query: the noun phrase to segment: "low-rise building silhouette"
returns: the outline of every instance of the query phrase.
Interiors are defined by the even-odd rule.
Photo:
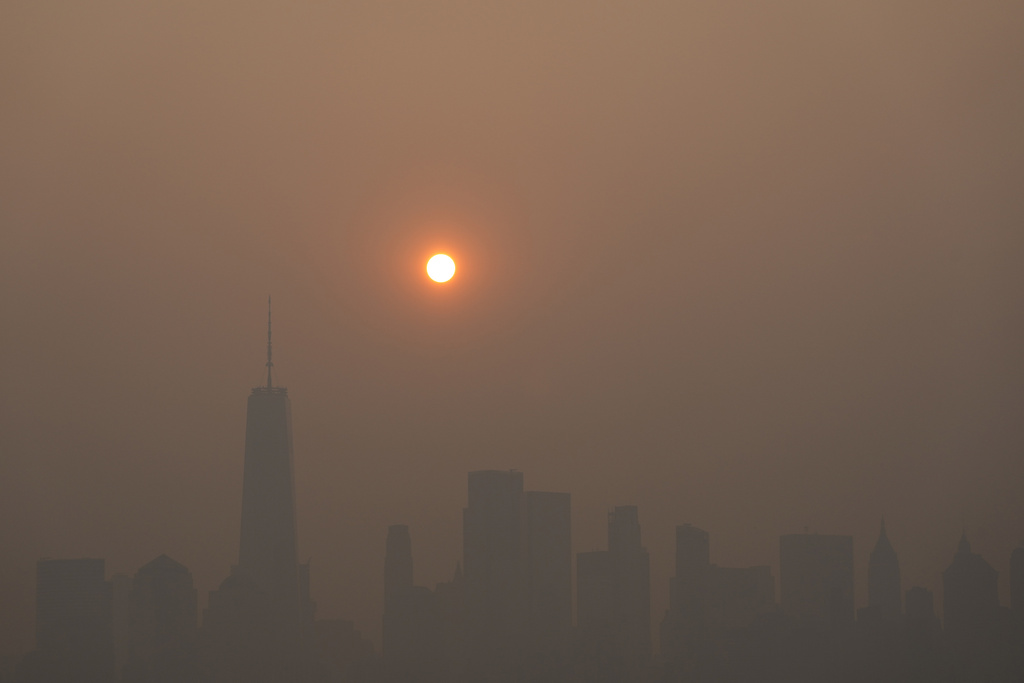
[[[112,586],[105,578],[105,560],[90,559],[46,559],[38,561],[36,571],[36,651],[27,665],[37,679],[56,682],[65,681],[87,683],[111,680],[114,674],[114,660],[112,622]]]
[[[198,619],[198,596],[191,573],[186,567],[165,555],[161,555],[137,570],[133,580],[130,597],[131,629],[129,660],[124,677],[126,681],[192,681],[198,679],[201,667],[198,661],[197,641]]]

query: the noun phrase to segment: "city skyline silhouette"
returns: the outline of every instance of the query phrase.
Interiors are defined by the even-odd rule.
[[[273,384],[272,314],[268,298],[265,384],[253,388],[248,399],[238,560],[225,580],[202,602],[189,569],[163,553],[130,576],[107,574],[103,558],[39,559],[35,571],[35,648],[1,673],[10,681],[268,681],[603,681],[822,680],[930,680],[939,675],[955,680],[1012,680],[1024,672],[1024,542],[1009,557],[1010,600],[1000,601],[996,569],[972,549],[964,529],[951,563],[942,573],[941,614],[935,611],[935,593],[922,586],[903,587],[899,559],[882,520],[868,564],[866,606],[856,607],[854,537],[808,532],[779,536],[778,582],[769,565],[727,569],[712,561],[710,534],[688,523],[675,526],[675,569],[662,619],[652,601],[650,561],[636,504],[616,506],[607,513],[607,550],[573,553],[571,493],[526,491],[522,471],[469,471],[467,504],[462,519],[463,550],[450,581],[431,587],[417,586],[410,524],[388,526],[381,574],[383,593],[381,654],[351,620],[317,619],[310,561],[299,563],[290,404],[287,389]]]
[[[1024,6],[996,0],[957,6],[895,0],[813,6],[792,0],[757,7],[697,2],[343,2],[314,4],[97,0],[85,9],[50,0],[11,0],[0,13],[0,379],[0,672],[35,649],[39,560],[101,559],[114,596],[128,596],[126,580],[196,592],[198,621],[240,558],[250,391],[268,385],[265,296],[274,295],[272,388],[290,389],[296,582],[307,580],[321,639],[382,653],[385,613],[384,550],[389,527],[407,525],[422,617],[457,603],[456,563],[464,559],[468,472],[519,472],[534,515],[523,522],[532,587],[507,613],[549,614],[529,645],[535,657],[564,625],[564,526],[562,494],[568,494],[571,585],[584,552],[594,586],[630,575],[609,545],[608,513],[635,505],[650,570],[652,652],[670,604],[677,636],[731,620],[694,621],[695,599],[673,602],[673,585],[764,593],[766,570],[782,603],[781,538],[805,533],[852,538],[853,615],[892,612],[895,577],[878,525],[898,558],[902,609],[945,616],[944,578],[962,539],[993,568],[999,605],[1010,605],[1010,562],[1024,537],[1024,268],[1021,113],[1024,109]],[[709,535],[711,570],[698,563],[677,576],[677,526]],[[435,253],[452,257],[458,273],[441,286],[424,268]],[[297,584],[296,620],[304,624],[311,606]],[[836,582],[836,611],[850,613],[845,583]],[[870,603],[870,567],[888,594]],[[961,569],[987,581],[988,570],[967,559]]]

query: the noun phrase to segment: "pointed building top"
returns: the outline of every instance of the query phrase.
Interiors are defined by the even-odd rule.
[[[966,532],[964,531],[958,545],[958,554],[971,554],[971,547],[969,542],[966,536]]]
[[[886,558],[890,558],[895,559],[896,555],[894,550],[887,536],[884,518],[880,522],[880,533],[875,546],[871,554],[872,561],[877,561]]]

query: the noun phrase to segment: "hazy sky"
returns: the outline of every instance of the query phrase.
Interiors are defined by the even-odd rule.
[[[529,489],[572,492],[576,551],[603,548],[607,508],[637,503],[651,560],[655,621],[666,608],[674,525],[689,521],[712,533],[712,560],[722,565],[772,564],[777,579],[778,534],[810,530],[855,535],[858,605],[866,601],[866,561],[883,514],[902,565],[904,585],[936,590],[962,530],[999,572],[1004,603],[1009,554],[1024,535],[1024,5],[1019,0],[685,1],[622,0],[314,2],[195,0],[4,0],[0,14],[0,654],[23,652],[32,645],[34,562],[41,557],[104,557],[110,572],[131,573],[162,552],[190,567],[204,602],[237,558],[246,395],[262,378],[266,295],[274,294],[276,374],[292,395],[301,556],[311,559],[319,617],[347,617],[378,640],[386,525],[410,523],[418,584],[447,580],[461,554],[461,515],[469,469],[521,469]],[[430,286],[421,269],[434,250],[448,250],[461,269],[449,287]]]

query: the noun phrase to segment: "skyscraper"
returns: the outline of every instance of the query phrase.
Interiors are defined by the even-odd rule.
[[[579,658],[582,668],[578,673],[582,679],[597,681],[632,681],[640,677],[651,656],[650,589],[649,555],[642,545],[638,511],[635,506],[618,506],[608,514],[608,550],[582,553],[577,556],[577,617],[579,633]]]
[[[884,519],[880,527],[880,533],[874,548],[870,556],[868,572],[868,606],[874,617],[884,620],[895,620],[902,614],[901,598],[902,594],[900,570],[898,558],[887,536]]]
[[[299,595],[296,522],[290,402],[286,388],[273,386],[272,338],[270,313],[268,309],[267,362],[267,383],[251,390],[247,406],[240,547],[238,566],[280,611],[297,616]]]
[[[853,537],[812,534],[793,534],[780,537],[780,570],[781,606],[783,613],[808,625],[817,626],[842,627],[852,624],[854,618]]]
[[[409,529],[408,525],[391,525],[388,529],[385,557],[385,608],[398,595],[405,589],[413,586],[413,562]]]
[[[570,493],[532,492],[526,492],[526,514],[527,548],[526,572],[528,597],[528,652],[548,660],[567,656],[572,627],[571,561],[571,502]]]
[[[676,575],[670,581],[670,603],[660,627],[661,656],[669,665],[670,679],[696,676],[701,666],[708,666],[720,650],[718,646],[730,640],[732,634],[753,624],[756,619],[775,610],[775,592],[774,581],[769,567],[725,568],[710,563],[710,537],[708,533],[689,524],[676,527]]]
[[[517,666],[519,654],[522,648],[526,622],[525,557],[526,545],[523,494],[523,473],[515,471],[474,471],[468,475],[468,504],[463,514],[464,566],[466,589],[467,644],[469,651],[469,670],[473,676],[499,675]]]
[[[711,571],[710,556],[710,538],[708,532],[688,524],[676,527],[676,569],[675,576],[670,582],[670,600],[669,611],[671,615],[669,621],[674,622],[674,630],[688,635],[705,626],[709,575]],[[663,643],[663,649],[669,650],[668,643]]]
[[[617,616],[621,624],[620,645],[631,669],[637,670],[647,663],[652,654],[650,573],[648,552],[643,546],[637,506],[617,506],[608,514],[608,545],[617,586]]]
[[[446,655],[439,611],[439,599],[428,588],[413,585],[413,562],[409,529],[407,525],[391,525],[388,530],[385,559],[385,607],[383,617],[382,653],[386,680],[404,683],[422,683],[443,680]]]
[[[969,542],[964,534],[959,542],[957,551],[950,566],[943,572],[943,614],[946,631],[954,635],[960,635],[966,632],[983,630],[991,626],[996,619],[999,610],[997,581],[998,573],[992,566],[977,553],[973,553]]]
[[[247,404],[239,562],[219,588],[210,593],[208,609],[204,611],[203,627],[213,664],[215,679],[275,682],[296,680],[295,673],[313,635],[313,604],[309,597],[309,566],[298,564],[290,404],[286,388],[273,385],[272,340],[270,314],[268,309],[266,384],[252,389]]]

